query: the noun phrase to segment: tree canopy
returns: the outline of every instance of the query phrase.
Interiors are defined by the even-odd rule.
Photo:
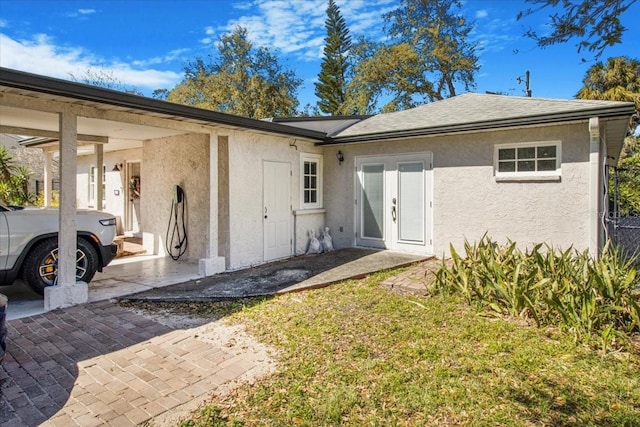
[[[77,75],[70,73],[71,80],[76,82],[123,92],[136,95],[143,95],[140,91],[133,87],[128,86],[121,82],[115,75],[113,71],[100,68],[93,68],[89,67],[82,74]]]
[[[167,94],[167,101],[258,119],[277,116],[291,116],[295,114],[298,104],[296,93],[303,80],[296,77],[294,72],[283,68],[269,49],[263,47],[256,49],[248,39],[246,29],[239,26],[231,33],[222,36],[216,46],[217,52],[209,57],[209,61],[197,58],[185,66],[185,79]]]
[[[612,57],[607,60],[606,64],[599,62],[589,68],[583,80],[584,86],[576,93],[576,98],[581,99],[592,99],[622,101],[630,101],[635,102],[637,109],[640,109],[640,61],[624,57]]]
[[[9,151],[4,145],[0,145],[0,202],[9,205],[23,205],[32,203],[35,199],[35,196],[29,192],[28,186],[32,173],[27,167],[16,165]]]
[[[315,84],[315,95],[319,98],[318,106],[321,111],[332,115],[347,114],[351,111],[345,110],[346,92],[347,88],[348,56],[351,45],[351,37],[345,21],[341,14],[339,9],[334,0],[329,0],[325,25],[327,35],[325,39],[324,56],[321,65],[321,70],[318,76],[318,80]]]
[[[380,99],[387,100],[381,111],[392,111],[414,107],[420,103],[456,96],[460,84],[466,91],[475,86],[474,75],[479,69],[478,58],[476,54],[477,44],[469,41],[469,35],[474,26],[459,13],[463,4],[458,0],[400,0],[399,7],[383,16],[387,25],[386,32],[391,42],[379,45],[367,42],[357,48],[358,59],[354,68],[354,76],[349,89],[349,100],[360,113],[370,113]]]
[[[635,101],[636,109],[640,109],[640,61],[622,56],[610,58],[605,63],[599,62],[589,68],[583,80],[584,85],[575,96],[579,99],[588,99],[622,101]],[[636,114],[630,119],[629,134],[625,139],[622,152],[617,164],[619,177],[618,189],[619,193],[618,201],[620,212],[623,216],[630,215],[640,215],[640,147],[639,138],[633,135],[638,124]],[[609,197],[614,197],[612,192]],[[613,181],[609,184],[613,187]]]
[[[579,54],[583,49],[594,53],[595,57],[599,58],[605,49],[621,42],[622,36],[626,29],[621,23],[619,17],[637,0],[525,0],[535,6],[519,13],[517,17],[518,21],[545,8],[561,6],[561,12],[550,14],[551,33],[542,35],[530,28],[526,31],[525,35],[535,40],[539,47],[543,48],[554,44],[563,43],[575,38],[579,40],[576,46]]]

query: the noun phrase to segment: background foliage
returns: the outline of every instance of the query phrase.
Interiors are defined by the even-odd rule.
[[[32,173],[27,167],[15,165],[14,160],[7,149],[4,145],[0,145],[0,203],[7,205],[16,205],[20,206],[30,204],[35,201],[35,196],[29,192],[29,183]]]

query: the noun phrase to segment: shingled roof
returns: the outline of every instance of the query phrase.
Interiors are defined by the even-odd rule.
[[[592,117],[609,118],[631,117],[635,110],[633,102],[624,102],[589,100],[571,100],[519,97],[489,94],[467,93],[440,101],[427,104],[411,109],[392,113],[380,114],[361,121],[333,135],[329,135],[329,143],[341,143],[427,135],[508,127],[580,120],[586,120]]]

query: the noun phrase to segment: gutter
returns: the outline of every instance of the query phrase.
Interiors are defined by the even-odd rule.
[[[218,124],[312,139],[318,141],[322,141],[326,138],[324,133],[285,125],[202,109],[108,89],[63,80],[0,67],[0,86],[36,92],[68,98],[105,104],[136,110],[203,121]]]

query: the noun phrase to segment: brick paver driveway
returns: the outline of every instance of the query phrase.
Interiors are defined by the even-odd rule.
[[[200,404],[219,387],[241,379],[262,363],[253,352],[235,349],[203,339],[197,329],[174,329],[108,301],[103,301],[50,312],[9,322],[8,352],[0,370],[0,423],[3,427],[44,425],[67,426],[115,425],[122,426],[140,424],[177,409]]]

